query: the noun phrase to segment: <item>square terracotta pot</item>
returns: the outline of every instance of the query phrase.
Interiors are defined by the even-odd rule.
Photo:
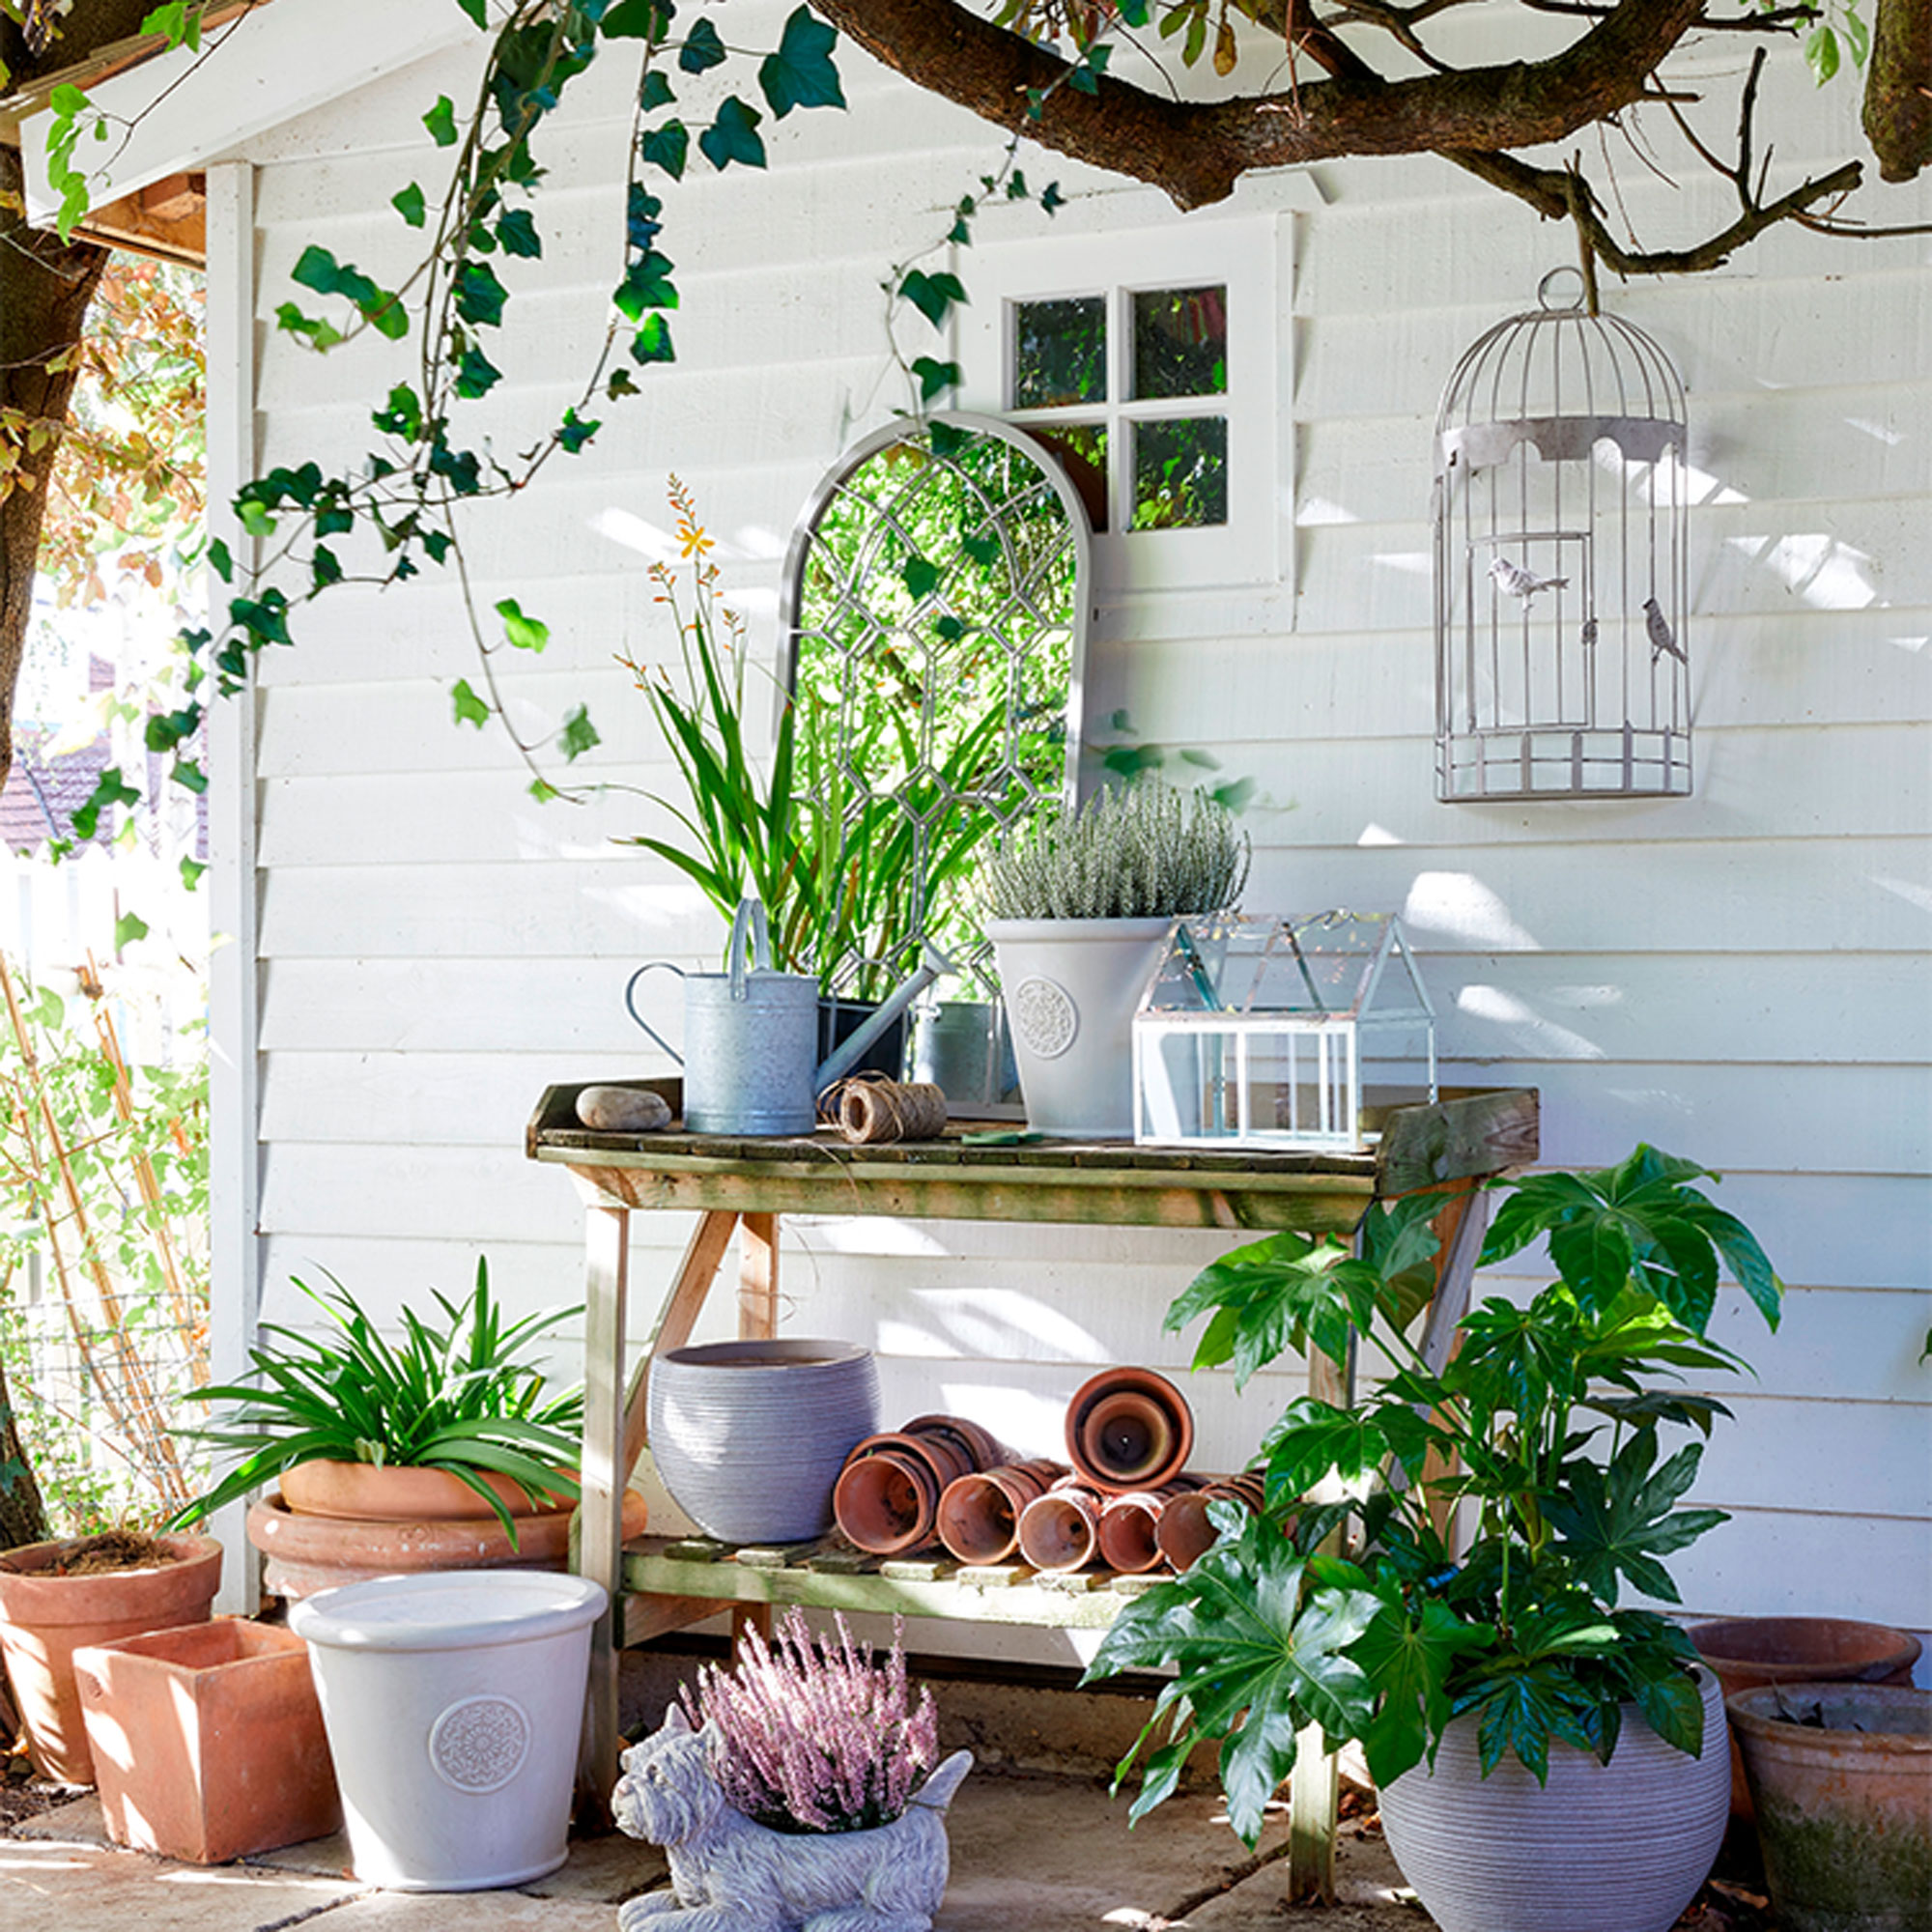
[[[208,1623],[131,1636],[76,1651],[74,1665],[106,1828],[115,1842],[189,1862],[211,1864],[328,1834],[342,1825],[339,1797],[304,1640],[284,1629],[226,1617]]]

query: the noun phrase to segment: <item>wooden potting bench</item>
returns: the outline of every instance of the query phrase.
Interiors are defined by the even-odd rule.
[[[653,1353],[683,1345],[713,1289],[734,1231],[739,1235],[738,1334],[764,1338],[776,1330],[780,1217],[792,1214],[1224,1230],[1233,1237],[1283,1229],[1349,1235],[1372,1201],[1439,1187],[1468,1196],[1478,1180],[1531,1162],[1538,1152],[1538,1097],[1532,1089],[1462,1093],[1391,1111],[1371,1152],[1179,1152],[1119,1144],[965,1145],[958,1129],[937,1142],[852,1147],[827,1132],[797,1139],[592,1132],[577,1124],[578,1084],[548,1088],[526,1134],[528,1156],[568,1170],[586,1208],[585,1406],[580,1571],[611,1590],[612,1610],[594,1632],[582,1777],[587,1794],[608,1793],[618,1767],[616,1651],[735,1605],[804,1605],[1059,1628],[1105,1628],[1142,1581],[1091,1575],[1053,1580],[1019,1568],[979,1574],[949,1562],[861,1562],[827,1552],[721,1550],[651,1538],[621,1542],[620,1494],[646,1442],[646,1386]],[[625,1375],[631,1212],[695,1209],[699,1217],[639,1360]],[[1333,1772],[1314,1763],[1294,1780],[1294,1890],[1325,1890],[1332,1850]],[[1436,1308],[1447,1331],[1465,1299],[1482,1216],[1460,1214],[1444,1249]],[[1339,1399],[1340,1373],[1320,1361],[1310,1364],[1313,1384]],[[655,1089],[677,1105],[675,1081],[623,1083]]]

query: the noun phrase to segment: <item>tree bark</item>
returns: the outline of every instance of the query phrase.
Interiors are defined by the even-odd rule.
[[[814,0],[816,11],[881,62],[988,121],[1076,158],[1160,187],[1183,210],[1224,199],[1246,171],[1356,155],[1423,153],[1453,149],[1493,152],[1558,140],[1633,103],[1661,60],[1696,22],[1706,0],[1623,0],[1551,58],[1383,81],[1357,68],[1276,93],[1210,102],[1176,101],[1103,76],[1093,94],[1061,84],[1037,122],[1029,119],[1029,99],[1067,78],[1068,65],[1059,56],[969,12],[955,0]]]
[[[46,1540],[49,1532],[43,1500],[31,1463],[21,1439],[7,1382],[4,1362],[0,1362],[0,1550]]]
[[[1909,182],[1932,161],[1932,5],[1926,0],[1879,0],[1869,60],[1862,122],[1885,182]]]
[[[0,433],[17,440],[18,458],[0,506],[0,783],[11,766],[14,697],[30,621],[36,562],[45,509],[47,481],[58,454],[76,374],[72,359],[61,355],[78,342],[94,292],[108,258],[106,249],[84,243],[64,246],[55,236],[28,229],[23,219],[21,157],[14,150],[0,149]]]

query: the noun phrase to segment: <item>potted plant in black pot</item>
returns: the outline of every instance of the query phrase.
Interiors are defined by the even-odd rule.
[[[1160,960],[1175,917],[1220,911],[1237,899],[1247,877],[1251,844],[1227,807],[1203,789],[1184,793],[1151,781],[1095,793],[1075,814],[1050,811],[987,855],[981,885],[1031,1129],[1050,1136],[1130,1139],[1133,1132],[1131,1025],[1136,1006]]]
[[[1525,1307],[1492,1298],[1463,1318],[1454,1351],[1427,1360],[1410,1331],[1434,1282],[1433,1196],[1374,1211],[1359,1259],[1336,1242],[1282,1234],[1238,1250],[1203,1271],[1169,1313],[1170,1329],[1208,1317],[1195,1366],[1233,1364],[1238,1383],[1287,1349],[1343,1356],[1355,1333],[1385,1351],[1391,1373],[1352,1410],[1298,1397],[1265,1438],[1266,1506],[1253,1517],[1222,1506],[1220,1542],[1185,1575],[1138,1598],[1114,1624],[1089,1673],[1176,1669],[1135,1751],[1160,1736],[1144,1768],[1136,1818],[1169,1795],[1194,1745],[1216,1739],[1232,1823],[1252,1843],[1306,1725],[1363,1746],[1395,1858],[1443,1932],[1663,1932],[1694,1894],[1719,1849],[1729,1802],[1722,1704],[1684,1632],[1660,1612],[1618,1605],[1624,1585],[1665,1604],[1680,1600],[1662,1560],[1724,1520],[1722,1511],[1676,1507],[1696,1475],[1700,1443],[1663,1452],[1663,1430],[1708,1431],[1723,1404],[1676,1381],[1743,1365],[1705,1336],[1722,1261],[1772,1323],[1781,1289],[1755,1238],[1694,1185],[1708,1171],[1643,1146],[1617,1168],[1510,1181],[1481,1257],[1493,1264],[1545,1237],[1559,1278]]]

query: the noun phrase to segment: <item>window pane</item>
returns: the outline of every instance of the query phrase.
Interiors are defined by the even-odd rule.
[[[1142,292],[1133,295],[1133,395],[1137,400],[1227,393],[1226,332],[1226,290],[1220,285],[1202,288]]]
[[[1134,428],[1134,502],[1132,527],[1137,531],[1224,525],[1228,522],[1227,418],[1211,416],[1138,423]]]
[[[1013,408],[1061,407],[1107,400],[1106,297],[1095,297],[1014,303]]]
[[[1047,447],[1058,460],[1084,502],[1093,530],[1102,533],[1109,528],[1108,433],[1105,424],[1056,426],[1050,429],[1038,423],[1026,424],[1027,432]]]

